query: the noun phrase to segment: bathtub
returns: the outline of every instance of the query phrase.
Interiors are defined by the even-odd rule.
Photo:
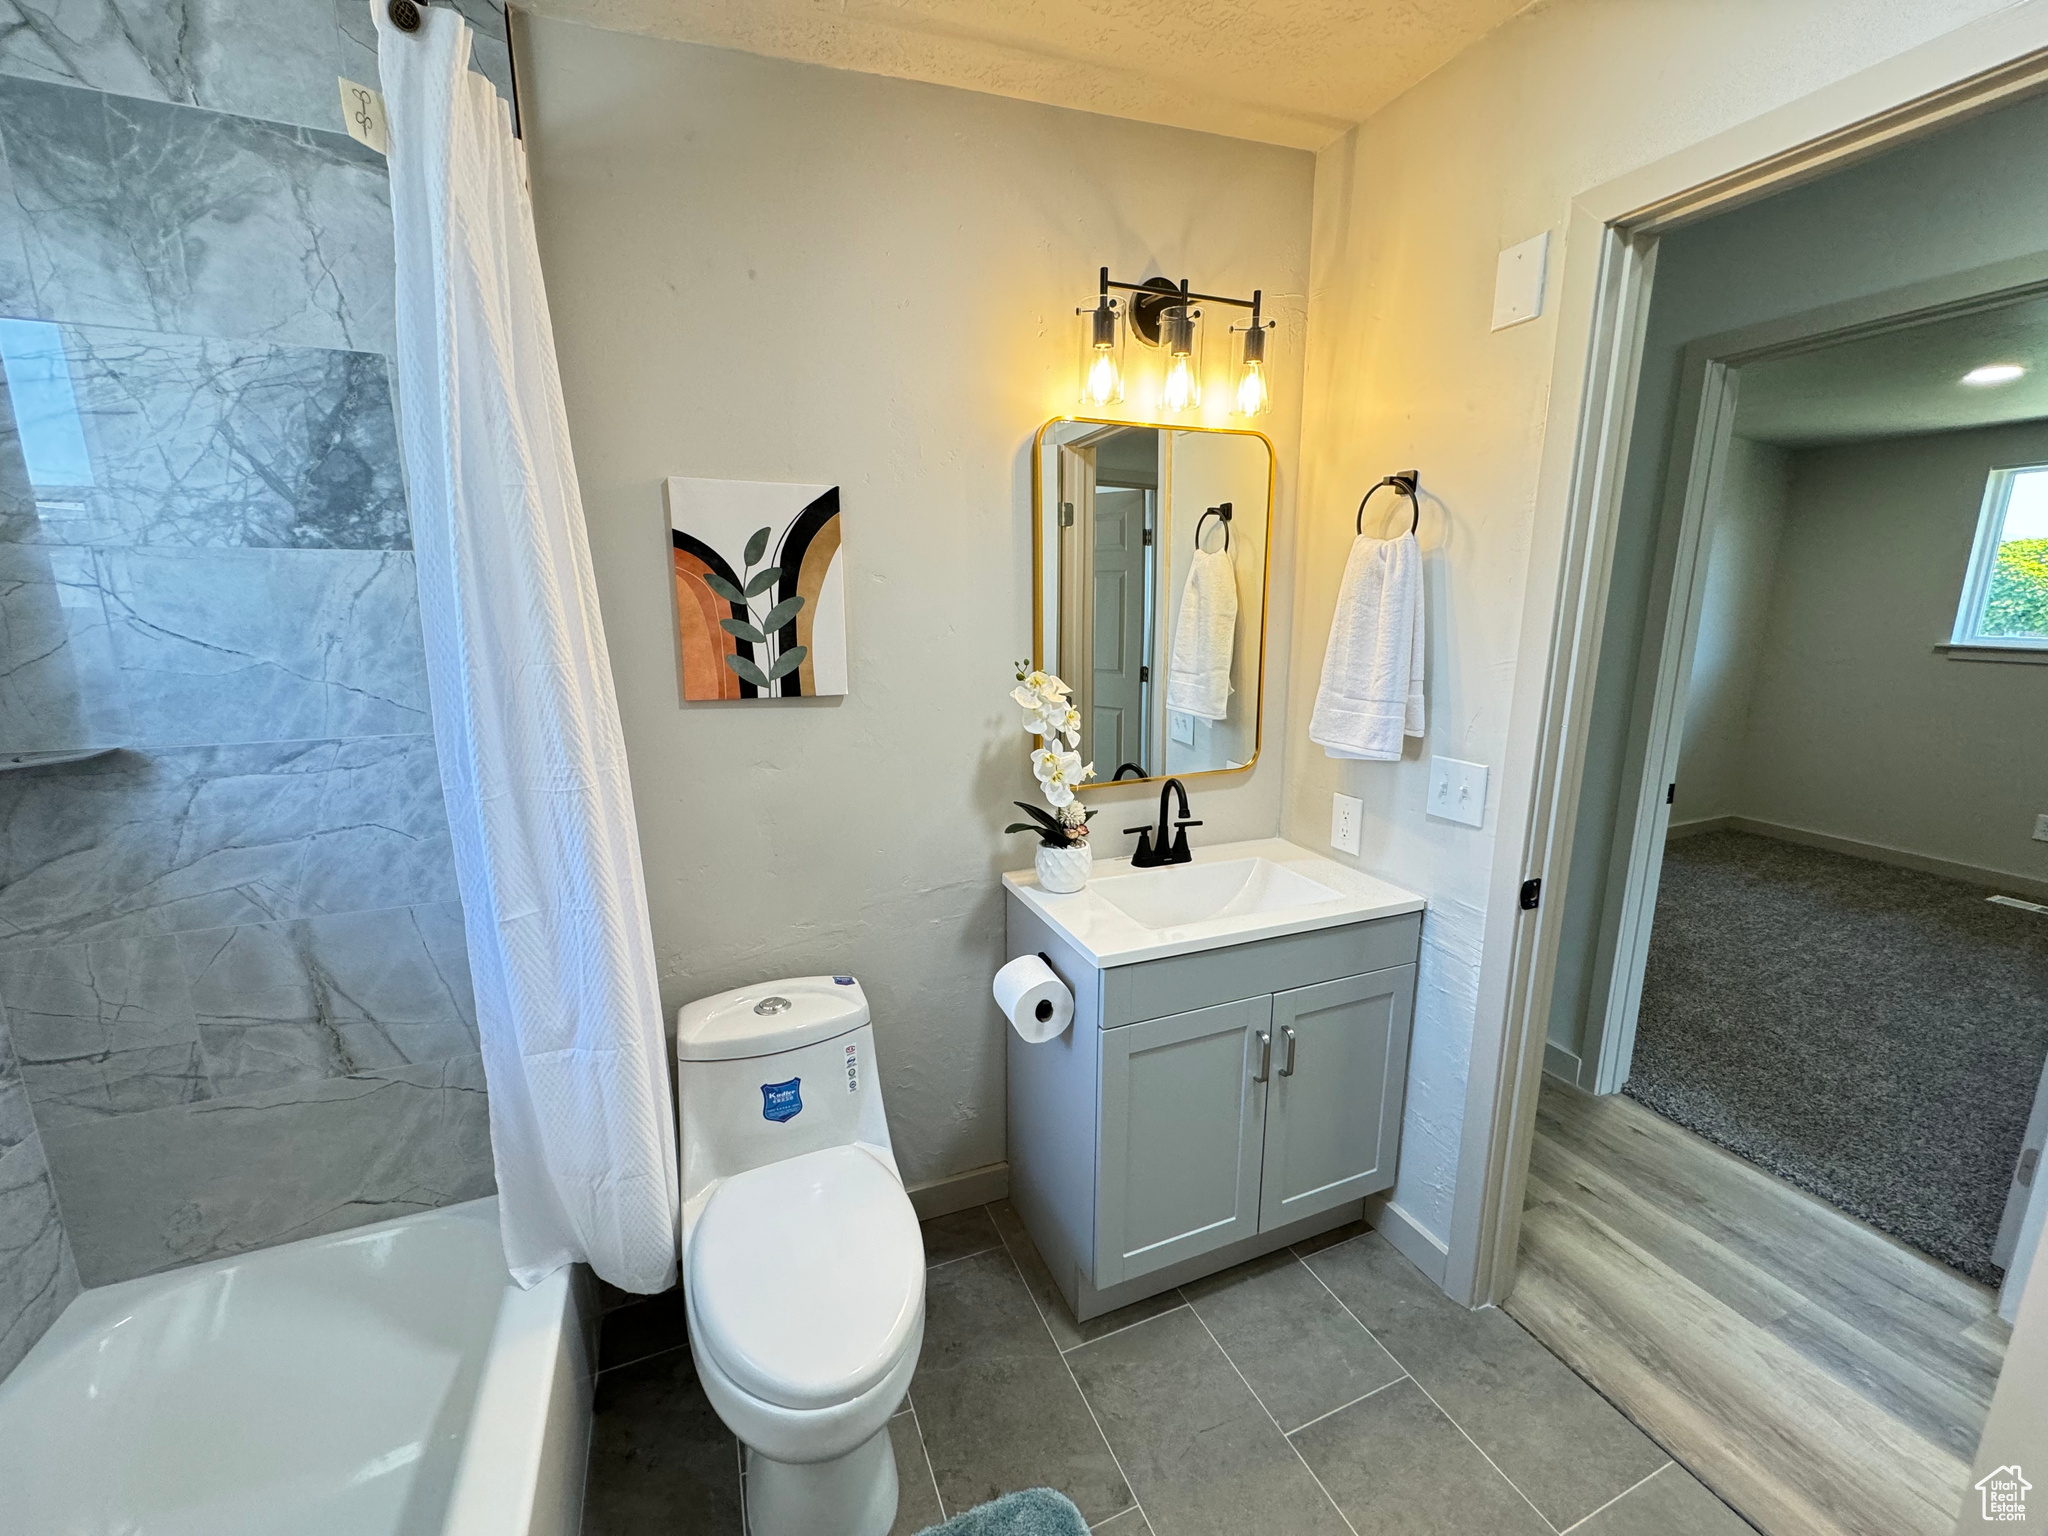
[[[581,1267],[522,1292],[508,1282],[492,1198],[87,1291],[79,1295],[0,1387],[0,1530],[53,1536],[577,1536],[590,1419],[593,1301]]]

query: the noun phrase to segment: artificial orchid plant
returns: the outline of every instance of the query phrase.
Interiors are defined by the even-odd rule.
[[[1093,764],[1082,764],[1078,750],[1082,723],[1080,713],[1070,702],[1071,688],[1058,677],[1020,661],[1015,674],[1017,685],[1009,696],[1024,711],[1023,728],[1042,742],[1031,758],[1034,774],[1052,811],[1048,812],[1025,802],[1014,802],[1033,820],[1009,824],[1005,831],[1037,833],[1043,846],[1067,849],[1085,844],[1094,809],[1083,807],[1076,798],[1076,789],[1094,776]]]

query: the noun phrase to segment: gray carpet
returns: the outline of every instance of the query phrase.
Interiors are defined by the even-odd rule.
[[[1665,855],[1628,1093],[1655,1111],[1977,1279],[1997,1282],[1990,1252],[2048,1046],[2048,916],[1991,905],[1982,890],[1937,877],[1732,831],[1673,841]]]

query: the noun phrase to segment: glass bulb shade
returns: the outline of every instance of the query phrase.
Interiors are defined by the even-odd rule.
[[[1263,363],[1255,359],[1246,361],[1242,368],[1236,394],[1236,413],[1247,417],[1267,414],[1270,408],[1270,395]]]
[[[1183,354],[1173,357],[1169,365],[1162,393],[1162,402],[1166,410],[1182,412],[1200,403],[1199,383],[1189,357]]]
[[[1202,394],[1203,358],[1202,311],[1198,308],[1176,306],[1165,311],[1161,320],[1160,343],[1166,354],[1166,370],[1160,398],[1162,408],[1173,413],[1190,410],[1200,406]]]
[[[1124,395],[1123,345],[1125,328],[1120,304],[1111,300],[1091,304],[1076,311],[1080,318],[1077,392],[1082,405],[1097,408],[1122,402]]]

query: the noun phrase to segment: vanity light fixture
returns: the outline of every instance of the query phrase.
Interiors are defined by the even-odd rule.
[[[1199,407],[1204,374],[1202,305],[1223,304],[1252,311],[1249,325],[1229,328],[1233,334],[1243,332],[1244,343],[1234,404],[1237,415],[1262,415],[1270,409],[1270,388],[1266,373],[1266,334],[1275,324],[1261,317],[1261,290],[1246,299],[1191,292],[1188,283],[1157,276],[1139,285],[1113,280],[1104,266],[1099,273],[1099,295],[1095,305],[1076,310],[1083,317],[1081,391],[1084,404],[1099,405],[1123,398],[1122,346],[1125,331],[1135,331],[1141,343],[1166,351],[1166,369],[1159,397],[1163,411],[1178,413]],[[1126,299],[1112,298],[1112,289],[1130,296]]]
[[[1962,377],[1961,383],[1972,386],[1991,386],[2011,382],[2023,376],[2027,370],[2023,366],[2015,364],[1989,364],[1971,370]]]
[[[1125,301],[1111,297],[1108,267],[1101,268],[1099,295],[1095,306],[1077,309],[1076,313],[1088,317],[1082,332],[1079,375],[1080,399],[1085,406],[1100,407],[1122,401],[1124,394],[1122,359]]]

